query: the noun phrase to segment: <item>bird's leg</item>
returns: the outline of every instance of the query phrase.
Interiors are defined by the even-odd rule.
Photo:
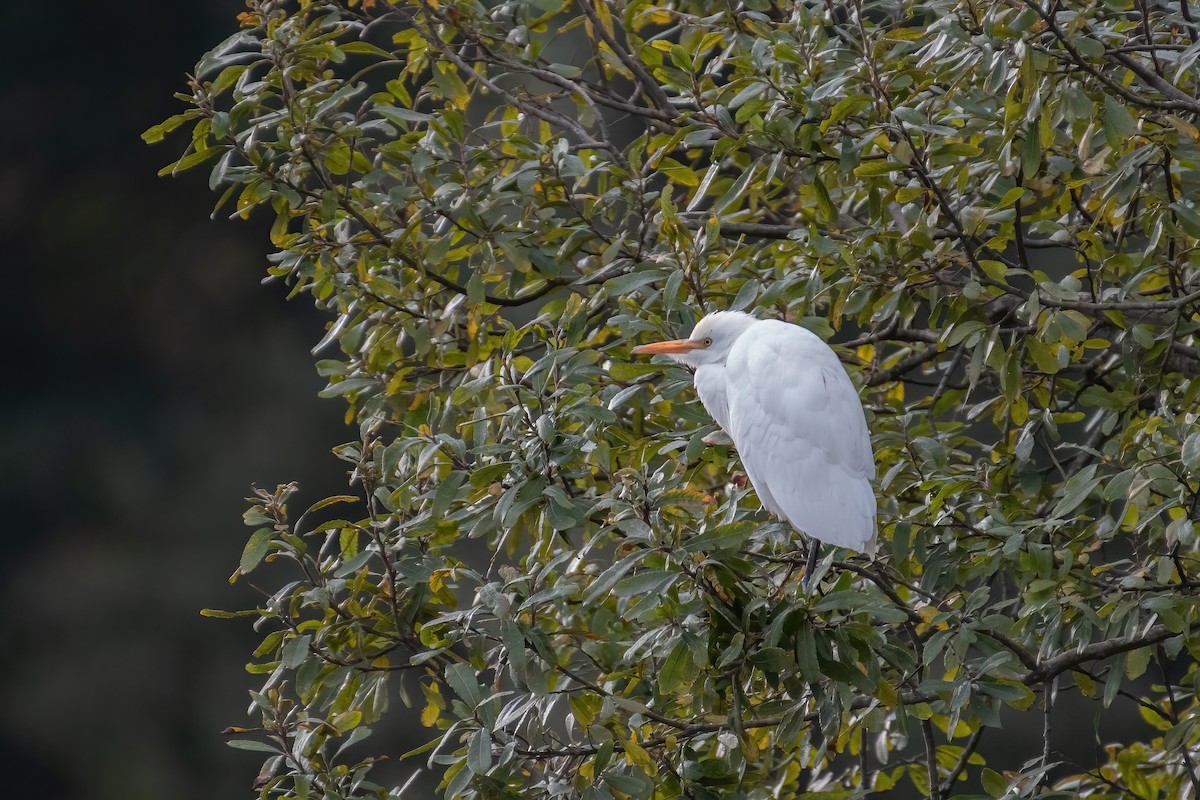
[[[802,581],[802,587],[805,592],[809,592],[819,558],[820,543],[815,539],[810,539],[806,564],[805,571]]]

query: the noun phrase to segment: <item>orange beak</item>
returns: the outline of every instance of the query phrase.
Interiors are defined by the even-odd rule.
[[[688,339],[681,339],[653,343],[637,346],[630,352],[635,355],[678,354],[686,353],[698,349],[703,349],[705,345]]]

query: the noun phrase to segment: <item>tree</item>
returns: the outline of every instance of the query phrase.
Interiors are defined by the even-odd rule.
[[[1038,0],[857,0],[819,3],[663,1],[250,0],[239,30],[200,60],[181,114],[146,132],[148,141],[190,127],[191,144],[166,173],[206,166],[236,216],[273,213],[271,274],[331,314],[319,369],[359,434],[340,448],[356,494],[330,497],[297,517],[286,506],[293,487],[255,493],[245,520],[253,529],[235,577],[271,560],[277,581],[254,611],[265,635],[250,670],[265,680],[253,697],[261,731],[236,745],[266,752],[262,796],[347,798],[397,796],[368,777],[389,743],[364,739],[397,696],[419,704],[430,742],[407,762],[440,771],[446,797],[850,797],[909,785],[933,800],[978,786],[992,796],[1193,797],[1200,793],[1195,636],[1198,575],[1200,226],[1199,33],[1188,0],[1061,4]],[[833,342],[863,387],[879,466],[881,552],[876,561],[832,551],[811,594],[799,588],[803,548],[787,526],[766,516],[697,402],[685,369],[629,359],[633,342],[685,333],[703,310],[752,309],[803,324]],[[1092,731],[1104,721],[1134,716],[1115,747]],[[988,750],[1012,730],[1031,731],[1025,752]],[[312,523],[338,502],[359,511]]]

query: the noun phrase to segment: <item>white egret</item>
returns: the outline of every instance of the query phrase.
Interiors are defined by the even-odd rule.
[[[633,348],[634,355],[665,354],[695,370],[694,383],[703,406],[734,443],[749,478],[764,508],[815,540],[874,554],[877,504],[871,482],[876,472],[865,415],[857,392],[835,352],[817,336],[803,327],[777,320],[762,320],[741,312],[713,312],[701,319],[688,339],[659,342]],[[805,579],[808,583],[816,566],[819,544],[811,543]]]

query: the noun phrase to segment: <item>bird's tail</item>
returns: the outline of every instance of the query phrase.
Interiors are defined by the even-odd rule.
[[[872,532],[870,537],[865,543],[861,552],[868,557],[868,559],[873,561],[876,557],[878,548],[878,525],[877,518],[872,516]]]

